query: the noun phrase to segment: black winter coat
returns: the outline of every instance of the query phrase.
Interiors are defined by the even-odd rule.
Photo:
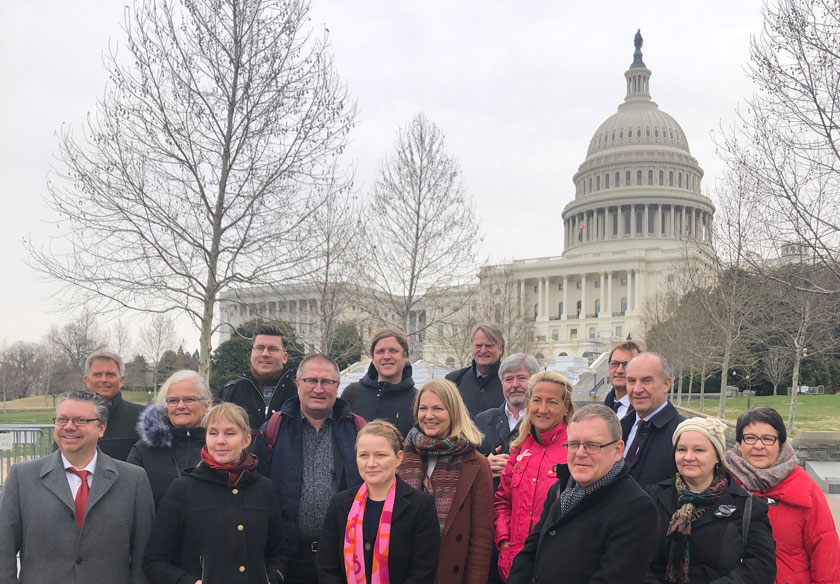
[[[201,451],[205,441],[205,431],[204,427],[188,428],[177,428],[170,423],[166,415],[157,410],[154,405],[150,405],[142,413],[137,424],[137,430],[140,438],[133,446],[126,461],[144,468],[151,484],[156,508],[158,507],[168,487],[174,480],[182,475],[184,470],[195,466],[201,459]]]
[[[643,487],[674,477],[676,471],[674,463],[674,452],[672,442],[672,437],[676,427],[686,418],[679,414],[671,403],[667,402],[664,408],[650,419],[650,424],[639,434],[638,445],[638,451],[634,459],[628,463],[630,470],[630,475]],[[637,419],[636,411],[630,411],[621,421],[622,437],[626,445],[628,436]]]
[[[437,570],[440,548],[440,530],[433,496],[414,489],[398,478],[391,524],[388,563],[390,584],[425,584],[434,582]],[[348,516],[359,487],[337,493],[332,499],[326,515],[319,543],[318,557],[319,584],[345,584],[346,580],[343,554],[344,538]]]
[[[519,584],[561,582],[565,584],[638,584],[642,581],[654,555],[656,546],[656,512],[653,502],[629,474],[625,465],[615,481],[589,495],[562,517],[558,492],[565,488],[569,475],[568,465],[557,465],[558,480],[549,490],[540,519],[514,560],[507,584]]]
[[[412,368],[410,363],[406,364],[402,374],[402,380],[397,384],[378,381],[378,374],[372,362],[367,372],[360,381],[349,384],[343,392],[341,397],[350,404],[353,412],[359,415],[367,421],[371,421],[379,418],[385,419],[394,424],[404,437],[414,424],[412,408],[415,396],[417,392],[412,377]]]
[[[271,398],[270,403],[266,404],[262,389],[250,372],[238,379],[227,382],[221,389],[219,393],[219,400],[237,404],[244,408],[248,414],[252,433],[259,429],[271,416],[275,412],[280,411],[284,402],[289,399],[298,396],[294,373],[288,369],[284,369],[282,375],[278,381]]]
[[[267,478],[245,471],[233,487],[228,484],[229,473],[215,470],[201,464],[174,481],[163,499],[157,512],[143,561],[143,567],[150,584],[193,584],[200,578],[203,584],[262,584],[279,582],[288,560],[288,552],[283,547],[284,538],[281,533],[278,508],[274,501],[271,485]]]
[[[474,360],[471,366],[451,372],[445,376],[446,379],[454,382],[458,389],[472,418],[475,419],[478,414],[489,409],[495,408],[504,402],[504,397],[501,380],[498,374],[501,360],[491,366],[487,376],[480,379],[476,376],[476,364]]]
[[[118,460],[125,461],[132,447],[138,439],[136,427],[138,419],[145,406],[124,400],[122,394],[118,392],[112,399],[108,409],[108,419],[105,431],[98,443],[99,448],[106,454]]]
[[[689,575],[690,584],[712,583],[717,584],[773,584],[776,572],[775,544],[767,513],[767,504],[762,497],[754,497],[746,545],[742,542],[742,525],[746,500],[750,495],[729,476],[729,489],[691,525]],[[646,490],[656,503],[658,521],[656,555],[646,582],[666,582],[665,577],[669,539],[666,534],[670,520],[678,505],[678,494],[673,479],[649,486]],[[734,506],[734,511],[727,515],[730,510],[726,506]]]

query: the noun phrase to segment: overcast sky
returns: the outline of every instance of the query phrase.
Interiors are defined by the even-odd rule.
[[[674,117],[685,131],[693,155],[705,171],[703,191],[714,199],[714,184],[723,169],[714,152],[712,132],[732,122],[736,108],[753,89],[744,73],[750,36],[761,29],[761,2],[756,0],[688,2],[608,0],[590,2],[471,0],[312,0],[311,21],[314,29],[328,28],[336,66],[358,103],[359,113],[347,159],[357,166],[356,183],[363,192],[372,184],[380,159],[392,149],[397,128],[406,125],[416,111],[424,111],[446,133],[448,152],[460,161],[464,180],[486,234],[482,260],[535,257],[562,254],[562,208],[573,199],[572,176],[583,161],[591,135],[624,99],[624,72],[632,61],[634,31],[641,28],[645,64],[652,70],[651,95],[660,108]],[[26,265],[24,238],[46,241],[53,228],[43,200],[46,180],[57,151],[56,130],[67,122],[77,127],[92,110],[107,83],[101,55],[108,45],[122,42],[123,3],[113,0],[0,0],[0,177],[2,189],[0,276],[0,341],[39,340],[51,325],[68,317],[55,299],[59,287],[39,279]],[[197,337],[184,323],[179,332],[193,346]]]

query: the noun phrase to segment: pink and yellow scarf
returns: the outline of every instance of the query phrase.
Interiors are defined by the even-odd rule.
[[[348,584],[367,584],[365,569],[364,550],[363,523],[365,508],[368,497],[367,485],[363,483],[357,493],[349,513],[346,525],[343,554],[346,574]],[[391,525],[395,497],[396,477],[391,486],[381,513],[376,539],[374,544],[371,574],[369,580],[370,584],[389,584],[388,561]]]

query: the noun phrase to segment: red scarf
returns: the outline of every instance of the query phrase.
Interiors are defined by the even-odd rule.
[[[229,484],[232,485],[236,484],[241,474],[246,471],[252,471],[258,466],[258,460],[254,454],[243,450],[239,461],[231,463],[219,463],[210,455],[205,444],[202,448],[201,453],[202,462],[212,469],[229,472]]]

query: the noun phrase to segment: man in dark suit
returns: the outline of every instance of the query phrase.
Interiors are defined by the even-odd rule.
[[[510,442],[518,435],[519,426],[525,409],[528,393],[528,381],[533,374],[540,370],[538,363],[534,357],[523,353],[518,353],[509,356],[502,361],[498,371],[505,401],[498,407],[492,408],[480,413],[475,419],[476,425],[485,437],[478,450],[488,458],[494,480],[494,487],[498,488],[498,480],[507,462]]]
[[[623,438],[626,445],[624,455],[630,474],[642,486],[654,484],[673,476],[675,472],[673,455],[672,436],[678,424],[684,420],[667,398],[672,382],[670,366],[664,356],[657,353],[649,352],[639,354],[629,362],[627,369],[627,391],[634,411],[621,420]]]
[[[473,359],[470,366],[450,372],[444,377],[456,385],[473,420],[481,412],[489,409],[498,407],[504,400],[500,378],[498,374],[501,360],[504,350],[504,340],[502,330],[497,326],[487,322],[479,322],[474,325],[471,332],[472,353]]]
[[[56,410],[55,437],[59,450],[44,458],[19,463],[12,466],[0,497],[0,582],[14,584],[60,582],[70,584],[94,583],[127,584],[143,584],[142,560],[155,511],[151,488],[143,468],[112,459],[96,447],[106,429],[108,410],[103,398],[87,390],[64,393]],[[20,572],[18,576],[17,556],[20,552]]]
[[[613,346],[608,359],[608,373],[611,390],[605,397],[604,404],[614,410],[620,420],[632,411],[626,385],[626,369],[630,360],[645,350],[636,340],[626,340]]]
[[[121,391],[124,381],[124,364],[120,355],[105,349],[94,351],[86,360],[84,381],[88,389],[102,397],[108,407],[108,422],[103,436],[99,441],[98,446],[102,452],[115,459],[125,461],[132,447],[139,438],[136,427],[140,414],[146,406],[124,400]]]

